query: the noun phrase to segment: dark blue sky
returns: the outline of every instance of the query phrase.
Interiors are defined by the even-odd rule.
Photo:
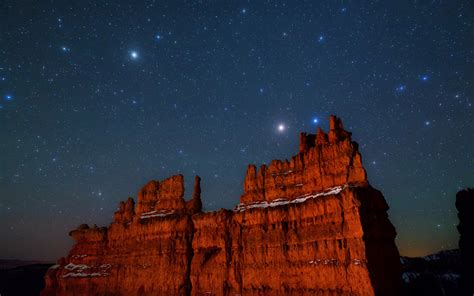
[[[160,179],[176,173],[183,173],[191,189],[194,174],[202,176],[203,200],[206,210],[234,207],[238,201],[247,164],[268,162],[276,158],[287,158],[296,153],[300,131],[314,132],[319,125],[327,130],[329,114],[337,114],[359,143],[370,182],[383,192],[391,208],[389,214],[398,231],[397,243],[402,254],[417,255],[457,247],[455,194],[459,189],[474,185],[474,121],[473,117],[474,73],[474,8],[471,1],[157,1],[144,1],[140,4],[121,1],[1,1],[0,6],[0,214],[0,258],[53,259],[66,254],[71,241],[66,233],[81,223],[109,224],[119,201],[133,195],[150,179]]]

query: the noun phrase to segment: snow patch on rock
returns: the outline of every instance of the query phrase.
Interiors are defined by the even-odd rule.
[[[291,200],[280,198],[269,202],[267,201],[263,201],[248,203],[243,204],[243,203],[238,204],[234,211],[237,212],[241,212],[249,209],[256,208],[262,208],[275,207],[284,205],[302,203],[310,199],[318,198],[318,197],[338,194],[343,190],[349,187],[349,185],[342,186],[338,186],[330,188],[328,190],[314,194],[307,194],[303,195]]]

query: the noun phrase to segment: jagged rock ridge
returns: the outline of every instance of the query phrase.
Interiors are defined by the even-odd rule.
[[[369,185],[356,142],[351,141],[351,134],[343,129],[341,120],[331,115],[328,135],[319,129],[316,135],[301,133],[299,153],[287,161],[273,160],[269,166],[249,166],[244,181],[244,192],[236,209],[205,213],[201,209],[199,178],[197,176],[192,199],[186,202],[183,198],[184,194],[183,178],[180,174],[161,181],[151,181],[139,191],[136,206],[131,198],[121,203],[109,228],[93,228],[83,225],[70,233],[76,243],[67,258],[60,260],[46,275],[46,288],[41,295],[293,295],[399,295],[401,281],[401,270],[398,251],[394,243],[396,233],[387,216],[388,207],[381,193]]]

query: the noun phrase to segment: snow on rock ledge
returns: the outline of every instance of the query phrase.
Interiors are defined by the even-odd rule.
[[[349,187],[349,185],[345,185],[341,186],[337,186],[330,188],[326,191],[314,194],[307,194],[296,198],[291,200],[284,199],[280,198],[281,199],[276,199],[270,202],[266,201],[257,202],[249,203],[242,203],[238,204],[234,211],[239,212],[246,211],[244,210],[255,208],[264,208],[281,206],[291,204],[302,203],[310,199],[318,198],[318,197],[338,194],[343,190]]]
[[[175,211],[173,210],[169,211],[163,210],[159,210],[161,211],[154,211],[146,212],[141,214],[140,219],[146,219],[158,217],[165,217],[170,215],[174,213]]]
[[[70,271],[62,276],[62,278],[77,277],[98,277],[109,276],[110,272],[111,264],[102,264],[98,267],[94,266],[89,266],[85,264],[77,264],[69,263],[63,268],[65,269],[69,271]]]

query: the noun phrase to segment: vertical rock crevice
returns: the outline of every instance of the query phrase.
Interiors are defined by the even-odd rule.
[[[184,276],[185,278],[184,282],[185,288],[185,295],[187,296],[191,296],[192,294],[192,289],[191,274],[192,262],[194,255],[193,246],[193,242],[195,230],[193,221],[191,217],[188,217],[188,222],[191,228],[190,235],[188,238],[187,243],[186,262],[187,266],[186,267],[186,271]]]

